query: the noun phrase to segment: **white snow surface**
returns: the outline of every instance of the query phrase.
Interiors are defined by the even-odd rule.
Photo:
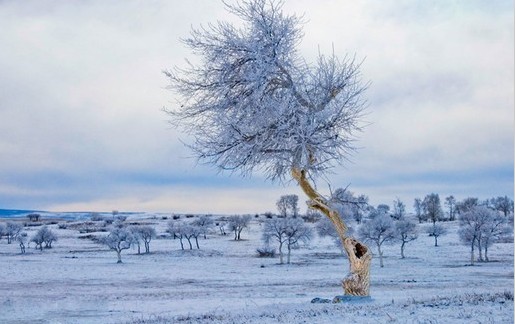
[[[25,255],[20,254],[18,243],[8,244],[6,239],[0,240],[0,323],[325,323],[513,323],[513,243],[497,243],[489,249],[490,263],[482,262],[470,267],[469,247],[459,244],[456,221],[443,223],[450,233],[439,238],[439,247],[434,247],[434,239],[420,230],[419,238],[406,246],[406,259],[400,259],[400,244],[384,246],[384,268],[380,268],[378,258],[373,259],[371,273],[371,301],[340,304],[310,304],[314,297],[329,298],[344,294],[339,281],[348,273],[348,261],[330,239],[316,237],[310,244],[292,252],[292,265],[280,265],[278,258],[257,258],[256,249],[263,246],[261,235],[263,216],[253,219],[250,228],[242,233],[243,241],[234,241],[232,235],[222,236],[215,231],[199,240],[200,250],[180,250],[179,241],[171,239],[165,232],[169,219],[164,220],[162,215],[134,214],[125,222],[136,222],[155,226],[159,235],[168,237],[153,239],[150,245],[151,253],[138,255],[136,249],[122,251],[123,264],[117,264],[116,253],[89,239],[78,238],[89,234],[79,233],[80,221],[59,221],[67,224],[67,229],[60,229],[57,224],[48,225],[59,237],[52,249],[34,250],[33,242]],[[39,227],[25,227],[30,237]],[[107,233],[90,233],[99,236]]]

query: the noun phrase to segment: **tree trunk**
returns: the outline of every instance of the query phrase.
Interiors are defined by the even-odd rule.
[[[283,256],[282,249],[283,243],[284,242],[280,241],[279,248],[280,264],[283,264]]]
[[[481,262],[483,261],[482,250],[481,242],[482,241],[478,240],[478,250],[479,252],[478,261]]]
[[[121,255],[121,251],[117,250],[116,253],[117,251],[117,256],[118,260],[117,263],[122,263]]]
[[[180,239],[181,249],[184,250],[183,239],[181,235],[179,238]]]
[[[487,252],[488,254],[488,242],[485,242],[484,253],[484,258],[485,262],[489,262],[488,256]]]
[[[472,240],[471,247],[471,265],[474,265],[474,244],[475,244],[474,240]]]
[[[437,235],[433,235],[435,240],[435,247],[439,246],[438,245],[438,236]]]
[[[404,254],[404,250],[405,244],[407,242],[403,241],[402,240],[401,247],[401,258],[403,259],[405,258]]]
[[[290,264],[291,254],[291,245],[289,244],[287,244],[288,251],[287,258],[287,264]]]
[[[198,238],[199,237],[195,237],[195,240],[197,249],[201,249],[199,247]]]
[[[312,186],[306,177],[306,172],[297,168],[292,168],[292,175],[306,195],[310,198],[309,207],[318,210],[328,217],[334,225],[344,249],[346,251],[349,261],[350,272],[342,282],[343,287],[346,295],[363,296],[369,296],[370,280],[370,267],[372,256],[369,248],[355,239],[347,236],[347,228],[339,214],[338,211],[328,206],[326,199],[319,194]]]
[[[383,252],[381,250],[381,245],[379,244],[377,244],[378,252],[380,260],[380,267],[382,268],[384,267],[383,258]]]

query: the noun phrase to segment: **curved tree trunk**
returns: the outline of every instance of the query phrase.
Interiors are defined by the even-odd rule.
[[[369,296],[370,280],[369,276],[372,257],[370,250],[367,246],[357,240],[346,235],[347,227],[344,223],[337,210],[330,207],[325,198],[318,193],[309,182],[306,176],[306,172],[297,168],[292,168],[292,175],[304,192],[310,198],[309,207],[318,210],[328,217],[332,222],[336,230],[349,259],[350,272],[342,282],[343,287],[346,295],[363,296]]]

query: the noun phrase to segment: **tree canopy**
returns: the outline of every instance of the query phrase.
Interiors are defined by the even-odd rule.
[[[193,137],[193,142],[188,144],[200,161],[215,165],[218,169],[237,171],[247,176],[257,169],[264,172],[269,179],[275,180],[287,177],[292,168],[303,170],[313,176],[322,173],[345,160],[353,149],[354,134],[359,130],[365,104],[361,95],[368,85],[362,83],[359,69],[361,64],[353,57],[337,58],[334,54],[327,56],[320,54],[315,63],[308,63],[298,54],[297,46],[302,37],[300,18],[294,15],[285,15],[281,9],[282,3],[275,1],[256,0],[241,2],[235,5],[226,4],[228,10],[241,19],[243,25],[237,27],[231,24],[223,22],[192,30],[191,35],[183,41],[200,60],[198,64],[190,63],[188,67],[164,71],[171,81],[170,88],[180,95],[180,110],[166,110],[172,117],[172,121]]]

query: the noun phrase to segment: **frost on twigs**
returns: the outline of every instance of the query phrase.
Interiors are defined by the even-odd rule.
[[[169,88],[180,95],[178,109],[165,109],[171,117],[171,122],[177,125],[194,139],[188,144],[199,161],[217,166],[221,170],[228,170],[249,176],[253,171],[261,171],[271,180],[287,179],[292,166],[306,171],[312,176],[321,175],[336,164],[345,161],[354,149],[353,144],[355,133],[361,129],[360,123],[364,108],[363,92],[368,85],[362,83],[359,69],[361,64],[352,57],[337,58],[334,53],[328,56],[320,54],[315,63],[308,63],[299,54],[296,48],[302,37],[300,17],[285,15],[281,10],[281,4],[273,1],[256,0],[243,2],[235,6],[227,5],[229,11],[239,17],[244,23],[240,28],[223,21],[194,30],[184,42],[200,60],[198,64],[165,71],[171,82]]]

